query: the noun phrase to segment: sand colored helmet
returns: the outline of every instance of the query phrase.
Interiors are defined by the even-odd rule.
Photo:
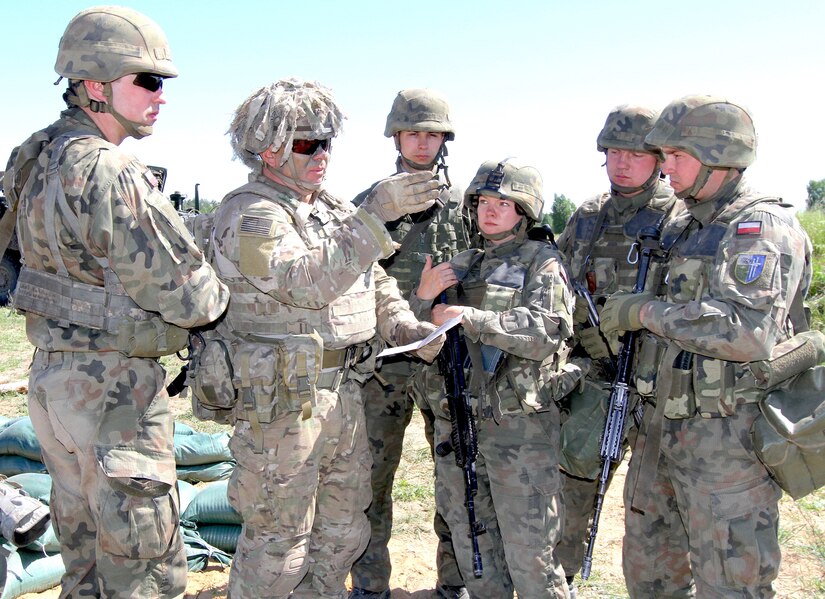
[[[60,41],[55,69],[58,74],[72,80],[85,80],[101,82],[110,82],[126,75],[144,72],[167,77],[175,77],[179,74],[172,62],[168,41],[160,26],[141,13],[132,9],[118,6],[102,6],[88,9],[77,14],[69,23]]]
[[[604,152],[608,149],[651,152],[644,144],[645,137],[652,130],[659,115],[657,111],[645,107],[632,105],[622,105],[615,108],[610,112],[602,129],[597,138],[597,148],[599,152]]]
[[[389,138],[402,131],[420,131],[445,133],[445,141],[453,140],[455,136],[453,126],[450,120],[448,102],[436,92],[428,89],[407,89],[399,92],[396,97],[387,118],[384,135]]]
[[[472,209],[478,196],[483,195],[508,199],[514,202],[524,211],[528,218],[536,222],[540,220],[543,206],[543,185],[541,176],[538,170],[531,166],[524,165],[516,158],[507,158],[500,161],[495,160],[483,162],[465,192],[464,201],[466,206]]]
[[[746,168],[754,162],[756,155],[757,138],[751,115],[745,108],[719,97],[692,95],[673,101],[662,112],[653,129],[645,139],[645,145],[650,149],[672,147],[686,152],[709,168]]]
[[[238,107],[229,128],[230,142],[236,157],[253,169],[260,165],[260,154],[271,147],[274,152],[284,147],[281,165],[287,162],[291,156],[292,142],[296,139],[329,139],[335,137],[340,131],[345,117],[337,105],[330,89],[316,82],[291,78],[283,79],[255,91]]]

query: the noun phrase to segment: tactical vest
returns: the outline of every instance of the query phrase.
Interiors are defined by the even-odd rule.
[[[750,363],[732,362],[681,350],[674,344],[653,335],[645,335],[638,357],[638,366],[635,373],[637,390],[644,396],[667,402],[664,409],[665,416],[672,419],[693,417],[697,411],[704,417],[726,417],[734,414],[738,404],[757,402],[765,395],[765,387],[756,377]],[[714,263],[723,239],[734,222],[738,220],[748,208],[759,203],[780,203],[779,198],[743,196],[725,208],[711,223],[680,238],[672,249],[667,264],[666,300],[674,304],[682,304],[696,300],[707,294],[712,281],[719,277]],[[674,228],[684,230],[690,220],[686,218],[676,223]],[[786,332],[788,338],[793,335],[793,327],[788,319]]]
[[[502,415],[547,410],[555,407],[554,403],[570,392],[582,375],[578,368],[568,368],[569,343],[563,343],[561,349],[541,362],[520,358],[494,347],[465,339],[472,366],[468,377],[470,393],[479,399],[479,414],[483,417],[492,417],[498,420]],[[517,253],[506,257],[501,265],[482,278],[481,268],[485,253],[481,250],[470,250],[458,255],[452,262],[461,282],[461,296],[456,295],[455,287],[448,291],[448,301],[484,310],[503,312],[521,305],[523,289],[530,269],[537,260],[545,261],[551,251],[559,261],[560,257],[545,242],[525,241],[517,249]],[[561,281],[553,292],[555,297],[565,298],[569,302],[571,295]],[[567,338],[572,332],[562,330],[561,335]]]
[[[127,294],[116,273],[109,268],[107,258],[95,257],[104,272],[104,287],[79,282],[69,275],[58,246],[56,215],[60,214],[76,239],[82,239],[79,220],[69,206],[59,176],[59,161],[67,145],[78,140],[92,138],[96,136],[72,132],[57,136],[44,151],[50,153],[46,175],[45,226],[47,241],[57,272],[52,273],[24,266],[21,270],[15,295],[15,306],[18,310],[55,320],[60,327],[78,326],[105,331],[117,337],[116,350],[130,357],[156,357],[172,354],[186,347],[188,334],[186,330],[166,322],[156,313],[143,310]]]
[[[578,215],[574,236],[577,252],[569,256],[570,274],[586,285],[595,301],[620,290],[630,290],[634,286],[638,269],[630,251],[641,229],[648,226],[662,225],[663,220],[670,212],[676,200],[669,191],[665,192],[660,184],[652,189],[653,197],[623,222],[611,221],[602,213],[610,209],[611,194],[603,194],[595,202],[599,209]]]

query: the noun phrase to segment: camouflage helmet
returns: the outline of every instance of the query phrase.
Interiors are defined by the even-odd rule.
[[[101,82],[110,82],[126,75],[144,72],[167,77],[175,77],[179,74],[172,62],[167,38],[159,25],[141,13],[132,9],[118,6],[102,6],[88,9],[77,14],[69,23],[60,41],[55,69],[58,74],[71,80],[87,80]]]
[[[472,209],[477,198],[482,195],[508,199],[516,203],[532,221],[539,221],[544,202],[542,177],[536,168],[524,165],[516,158],[506,158],[500,161],[495,160],[483,162],[465,192],[464,199],[464,204]]]
[[[600,153],[612,149],[651,152],[650,148],[646,147],[644,143],[645,138],[652,129],[658,117],[658,112],[645,107],[633,105],[620,105],[613,109],[609,114],[602,129],[597,138],[597,149]]]
[[[420,131],[445,133],[445,141],[453,140],[455,136],[453,127],[449,115],[449,106],[446,100],[437,93],[428,89],[407,89],[399,92],[396,97],[387,118],[384,135],[389,138],[402,131]]]
[[[289,77],[263,87],[254,92],[238,107],[229,128],[230,142],[236,157],[253,169],[260,164],[260,154],[270,148],[277,152],[282,146],[285,150],[281,160],[281,166],[291,157],[292,143],[294,139],[327,139],[335,137],[340,131],[345,117],[337,105],[330,89],[316,82]]]
[[[746,168],[755,161],[757,138],[751,115],[742,107],[719,97],[696,95],[690,95],[674,101],[663,110],[653,129],[645,139],[645,145],[651,149],[671,147],[687,152],[708,168]]]

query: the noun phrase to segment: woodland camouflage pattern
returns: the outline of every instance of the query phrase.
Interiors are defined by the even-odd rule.
[[[749,428],[760,412],[756,403],[764,396],[748,363],[768,358],[776,345],[807,326],[800,309],[811,280],[811,244],[793,213],[775,198],[759,197],[738,177],[706,201],[686,200],[687,211],[671,222],[665,235],[679,234],[668,263],[669,273],[663,298],[643,305],[640,320],[650,332],[640,353],[659,366],[654,381],[643,380],[636,386],[653,393],[656,408],[649,406],[632,456],[625,494],[626,533],[623,548],[625,578],[631,597],[646,597],[655,593],[673,597],[771,597],[780,557],[777,537],[779,489],[753,451]]]
[[[59,535],[66,573],[61,580],[65,597],[172,597],[184,592],[187,559],[180,539],[172,438],[173,416],[169,413],[164,370],[155,359],[128,358],[118,351],[123,346],[116,333],[26,313],[28,338],[37,349],[30,374],[29,412],[54,484],[51,507],[54,526]],[[62,133],[71,132],[90,136],[70,143],[58,163],[59,182],[79,223],[80,238],[76,238],[60,208],[53,216],[58,249],[71,279],[102,288],[104,279],[103,260],[118,276],[129,296],[158,321],[185,327],[205,325],[220,315],[229,298],[225,287],[220,284],[169,203],[159,191],[148,168],[107,141],[79,108],[66,110],[58,122],[35,134],[11,155],[5,182],[19,199],[17,229],[26,267],[56,273],[56,262],[48,244],[50,215],[44,214],[45,174],[50,152],[45,144]],[[24,156],[37,156],[27,163]]]
[[[466,306],[462,328],[475,363],[467,376],[478,423],[479,454],[477,463],[478,491],[476,498],[476,516],[489,530],[478,538],[485,575],[477,580],[469,570],[472,560],[464,493],[463,474],[452,455],[436,458],[436,500],[452,531],[458,566],[465,569],[464,581],[472,597],[511,597],[515,589],[521,597],[569,597],[564,572],[552,550],[561,535],[559,492],[559,416],[555,401],[567,393],[582,375],[566,371],[566,342],[572,331],[572,293],[558,253],[547,243],[520,238],[494,246],[486,242],[483,256],[475,249],[458,255],[451,261],[462,283],[463,294],[457,297],[455,288],[448,289],[449,302]],[[503,362],[492,379],[484,375],[473,349],[482,345],[503,350]],[[449,414],[442,389],[442,403],[436,419],[436,443],[447,440],[450,430]],[[430,303],[413,297],[410,304],[421,316],[429,317]]]
[[[598,306],[615,291],[630,291],[635,285],[638,266],[628,262],[631,246],[636,242],[638,233],[643,227],[655,225],[665,217],[670,218],[685,208],[674,196],[672,189],[661,180],[654,186],[631,197],[624,197],[614,193],[605,193],[586,200],[572,215],[557,241],[570,275],[589,287],[594,302]],[[562,466],[570,476],[562,476],[565,511],[564,534],[556,551],[568,577],[575,575],[581,568],[593,505],[598,486],[597,476],[601,466],[598,444],[590,444],[590,454],[583,456],[579,450],[570,463],[562,447]],[[606,407],[609,398],[612,381],[595,359],[587,375],[589,384],[573,392],[562,401],[562,422],[565,423],[575,402],[582,402],[586,392],[591,403],[598,394]],[[589,435],[593,428],[600,430],[604,427],[604,410],[598,410],[593,413],[599,420],[588,422],[572,421],[581,427],[580,435]],[[600,210],[605,212],[601,230],[597,231]],[[577,336],[588,325],[576,324]],[[612,144],[612,140],[600,138],[600,143]],[[642,143],[639,138],[632,143]]]

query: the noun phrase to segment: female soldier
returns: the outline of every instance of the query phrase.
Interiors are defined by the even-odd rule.
[[[465,250],[450,261],[433,267],[429,258],[411,303],[420,318],[429,317],[435,325],[460,315],[466,349],[471,361],[465,376],[478,437],[476,513],[488,533],[477,537],[483,572],[479,578],[469,569],[474,559],[465,502],[464,473],[452,455],[436,457],[436,490],[438,506],[454,533],[453,542],[467,588],[473,597],[512,597],[515,589],[521,599],[569,596],[563,568],[552,552],[560,537],[561,507],[559,500],[559,414],[555,401],[564,396],[582,376],[580,365],[567,362],[572,324],[572,294],[558,253],[548,242],[529,239],[527,232],[538,219],[543,205],[541,176],[537,170],[514,159],[483,162],[465,194],[464,201],[470,207],[484,241],[483,249]],[[451,424],[446,407],[436,421],[436,441],[450,439]],[[439,296],[448,300],[433,305]]]

